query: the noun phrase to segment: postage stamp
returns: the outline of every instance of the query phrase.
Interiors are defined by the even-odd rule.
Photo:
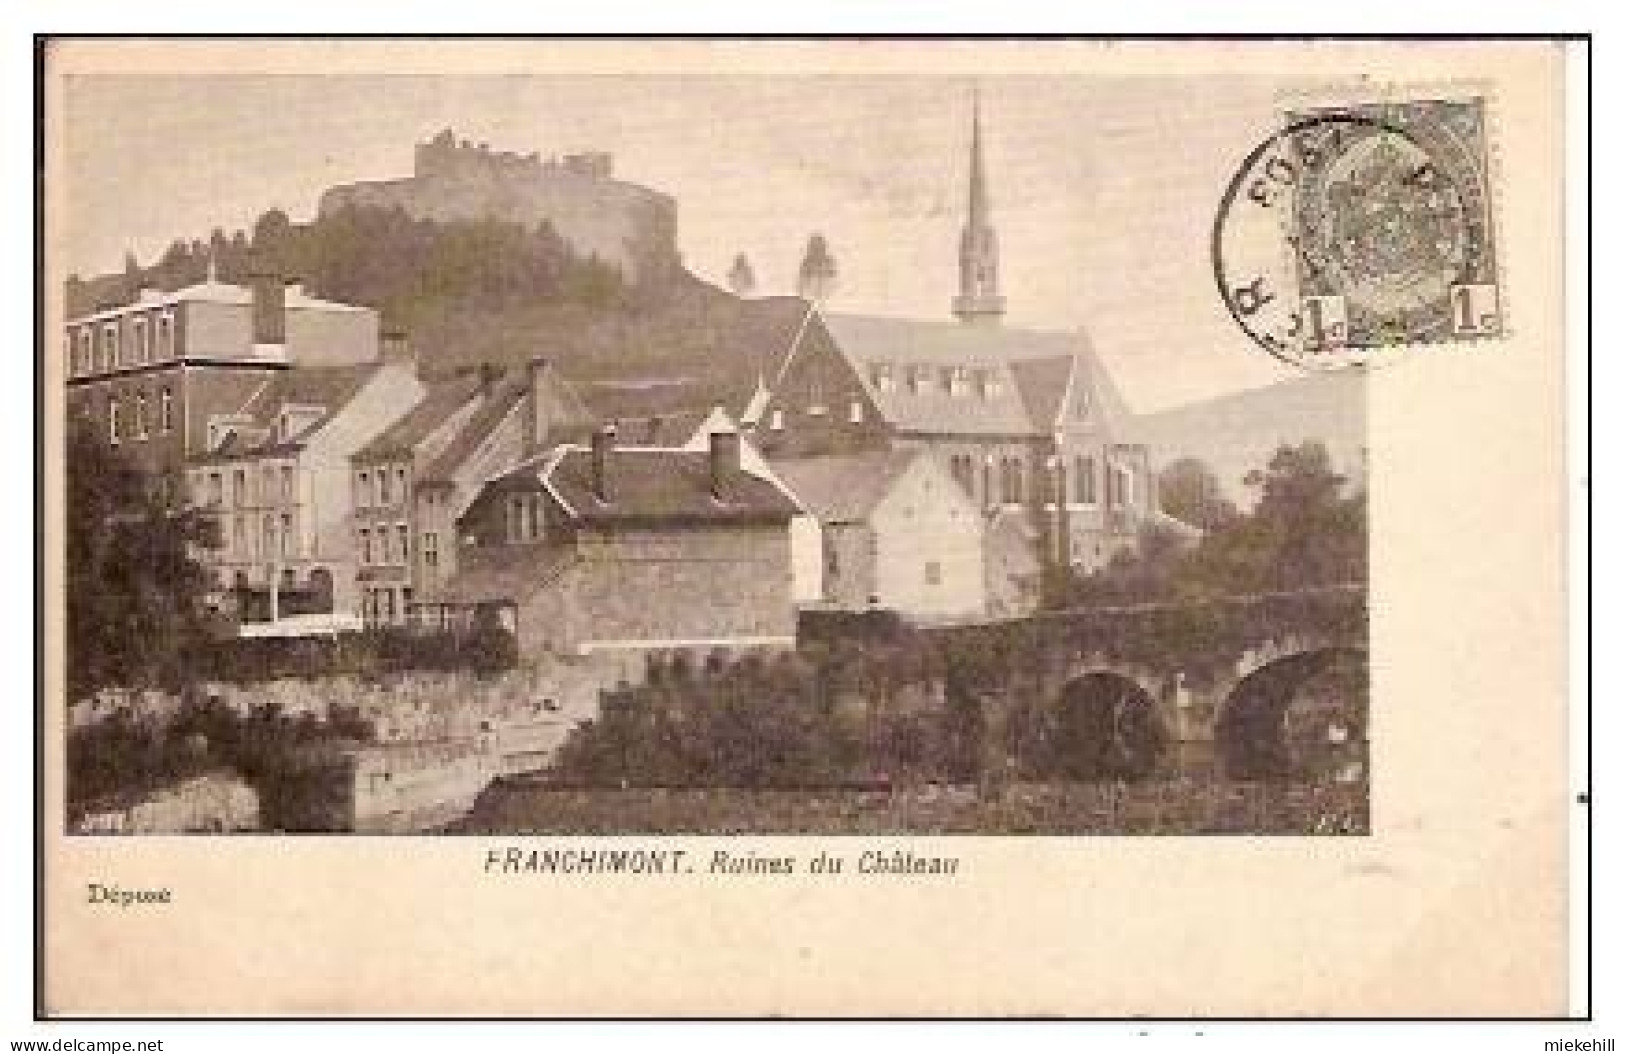
[[[1375,356],[1409,346],[1497,337],[1504,329],[1495,246],[1484,98],[1401,100],[1287,111],[1283,129],[1251,154],[1228,189],[1215,224],[1215,266],[1227,307],[1252,338],[1278,357],[1317,370],[1373,362]]]

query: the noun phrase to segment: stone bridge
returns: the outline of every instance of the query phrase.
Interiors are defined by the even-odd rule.
[[[1045,754],[1083,774],[1139,775],[1171,758],[1186,770],[1216,763],[1230,776],[1245,778],[1363,769],[1368,702],[1366,590],[1361,584],[1183,603],[1144,604],[1051,611],[1008,623],[934,628],[950,655],[986,657],[980,676],[959,676],[959,690],[982,694],[993,731],[1017,755]]]

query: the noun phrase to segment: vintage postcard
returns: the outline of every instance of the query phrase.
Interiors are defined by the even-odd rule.
[[[1565,582],[1563,41],[261,41],[57,39],[44,44],[46,589],[44,1013],[48,1015],[1560,1016],[1569,1013],[1571,766]]]

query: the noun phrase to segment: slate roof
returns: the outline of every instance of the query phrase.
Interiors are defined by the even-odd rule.
[[[773,471],[800,502],[804,509],[822,523],[862,523],[920,456],[929,456],[921,449],[871,451],[855,454],[776,460],[772,464]]]
[[[841,354],[846,357],[886,419],[902,431],[983,435],[1029,435],[1050,433],[1068,392],[1080,384],[1087,387],[1098,423],[1110,427],[1131,413],[1084,333],[1027,330],[998,326],[967,325],[959,322],[823,313],[819,320]],[[958,367],[967,370],[968,387],[959,395],[950,394],[941,383],[939,371]],[[890,366],[894,380],[890,391],[881,391],[874,381],[874,366]],[[909,384],[910,368],[924,367],[923,383],[914,391]],[[996,383],[985,395],[976,383],[979,370]]]
[[[432,382],[423,398],[409,412],[363,447],[354,457],[362,460],[410,454],[427,438],[442,426],[477,394],[481,381],[477,375],[460,374]]]
[[[592,491],[592,452],[579,446],[565,446],[501,476],[490,485],[497,490],[524,489],[538,485],[549,492],[573,521],[584,523],[615,522],[760,522],[787,521],[801,511],[793,497],[774,483],[739,469],[723,479],[720,499],[711,492],[710,452],[618,446],[608,453],[609,503],[600,503]]]
[[[215,450],[196,458],[201,461],[299,450],[307,439],[339,413],[383,365],[379,360],[359,363],[323,366],[297,366],[275,375],[252,396],[239,413],[254,422],[247,427],[230,429]],[[296,435],[281,438],[276,427],[277,417],[283,407],[290,405],[321,407],[323,412]]]

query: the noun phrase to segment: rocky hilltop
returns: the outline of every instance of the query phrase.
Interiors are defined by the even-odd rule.
[[[449,129],[416,147],[413,174],[402,179],[350,183],[332,187],[321,196],[318,215],[327,216],[350,206],[401,209],[414,218],[441,222],[494,219],[534,226],[545,221],[582,257],[595,257],[620,269],[630,281],[676,266],[677,205],[669,195],[613,178],[613,157],[597,151],[544,159],[537,153],[520,155],[457,139]]]

